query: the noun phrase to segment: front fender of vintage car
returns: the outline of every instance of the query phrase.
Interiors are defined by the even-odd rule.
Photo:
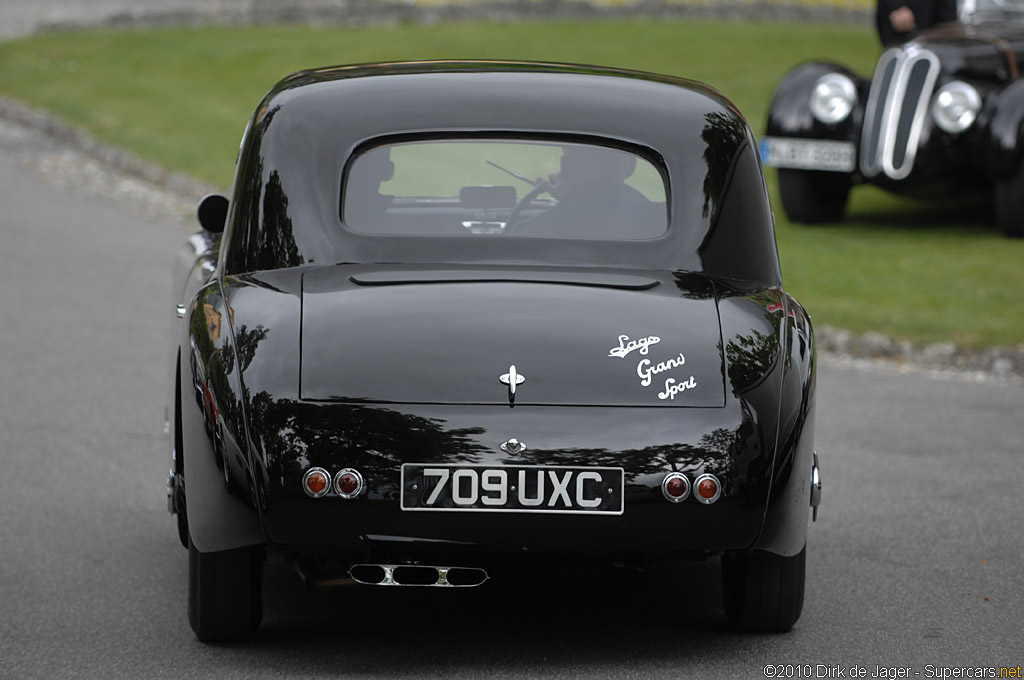
[[[1021,167],[1024,154],[1024,80],[1015,80],[1003,92],[993,98],[988,113],[988,135],[989,142],[988,165],[995,176],[1002,177],[1011,175]]]
[[[691,338],[705,340],[709,325],[713,332],[711,343],[719,355],[716,403],[685,407],[647,405],[530,404],[526,389],[520,403],[382,403],[350,398],[301,398],[301,271],[283,270],[264,274],[225,278],[220,289],[210,288],[203,300],[202,322],[219,313],[230,318],[232,333],[223,332],[204,355],[221,378],[211,381],[218,396],[224,460],[241,456],[245,468],[230,467],[232,484],[225,484],[215,445],[194,408],[186,466],[192,538],[204,551],[266,541],[295,549],[352,553],[373,548],[424,550],[424,546],[457,545],[471,551],[582,551],[709,552],[757,547],[781,554],[794,555],[804,546],[809,505],[813,384],[813,337],[803,309],[778,289],[735,291],[709,281],[696,286],[685,276],[668,278],[680,282],[681,300],[709,295],[721,318],[721,333],[713,320]],[[621,466],[625,472],[625,513],[611,517],[534,516],[496,513],[483,523],[475,513],[404,512],[400,509],[401,465],[407,463],[496,467],[515,465]],[[712,505],[667,502],[661,491],[661,481],[673,470],[695,477],[708,471],[723,480],[723,497]],[[333,475],[347,467],[360,471],[366,490],[353,500],[336,495],[311,499],[301,488],[303,473],[318,466]],[[433,385],[433,374],[392,355],[389,370],[380,380],[407,384],[418,379]],[[387,345],[340,346],[340,360],[371,367],[380,363],[373,354]],[[645,291],[624,296],[624,305],[661,311],[666,301]],[[602,346],[603,359],[595,364],[594,373],[611,375],[622,361]],[[378,304],[388,300],[353,285],[336,293]],[[524,443],[526,451],[509,454],[500,447],[512,437]],[[230,345],[234,362],[208,360]],[[569,297],[584,306],[592,296],[573,289]],[[480,371],[499,388],[498,373],[481,365]],[[539,284],[506,283],[492,289],[518,285],[534,288]],[[690,346],[680,329],[677,344]]]
[[[864,106],[871,83],[842,66],[831,63],[814,62],[802,64],[785,75],[776,87],[769,112],[766,135],[771,136],[858,142],[863,118]],[[810,110],[811,95],[818,80],[829,73],[838,73],[850,79],[857,88],[857,102],[849,116],[835,124],[826,124],[816,119]]]

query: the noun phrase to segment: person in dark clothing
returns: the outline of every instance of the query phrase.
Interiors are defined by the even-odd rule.
[[[607,148],[580,146],[568,146],[563,149],[559,171],[546,179],[539,178],[536,183],[558,201],[556,206],[535,217],[523,221],[517,229],[518,233],[569,238],[604,238],[627,239],[654,238],[664,233],[667,226],[667,215],[664,205],[651,202],[639,191],[625,182],[637,168],[637,158],[631,154]]]
[[[957,20],[956,0],[878,0],[876,8],[876,25],[883,47],[888,47],[906,42],[912,38],[920,31],[935,25]]]

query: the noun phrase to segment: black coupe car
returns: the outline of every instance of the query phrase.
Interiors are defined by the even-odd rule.
[[[837,64],[805,63],[787,74],[776,88],[766,132],[760,147],[764,164],[778,168],[780,196],[789,219],[807,224],[842,220],[851,185],[870,183],[896,193],[926,199],[990,194],[997,223],[1006,237],[1024,237],[1024,55],[1024,0],[967,0],[961,4],[961,21],[932,27],[904,45],[885,50],[870,81]]]
[[[820,482],[812,438],[815,383],[814,337],[807,313],[782,287],[770,208],[754,136],[734,105],[706,85],[670,77],[595,67],[537,63],[420,62],[349,66],[299,72],[278,83],[260,104],[244,132],[232,195],[206,197],[174,283],[178,297],[169,416],[174,448],[167,497],[189,556],[189,621],[201,641],[245,638],[260,625],[262,564],[268,552],[292,561],[308,582],[456,588],[482,585],[519,561],[647,564],[660,558],[721,559],[727,617],[739,628],[777,632],[791,627],[802,612],[808,516],[820,501]]]

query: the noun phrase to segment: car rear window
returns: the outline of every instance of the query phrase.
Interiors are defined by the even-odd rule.
[[[592,144],[539,140],[475,139],[431,139],[380,145],[362,151],[349,163],[342,189],[341,220],[352,232],[380,235],[525,237],[614,240],[639,240],[656,238],[668,231],[668,205],[665,172],[644,156],[617,148]]]

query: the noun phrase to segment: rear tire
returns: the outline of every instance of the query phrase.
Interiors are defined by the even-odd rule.
[[[814,224],[843,221],[851,184],[849,175],[843,173],[786,169],[778,169],[778,177],[780,196],[784,210],[791,221],[799,223]]]
[[[995,211],[997,224],[1004,235],[1009,238],[1024,238],[1024,164],[1020,166],[1014,174],[1003,180],[997,181],[994,194]]]
[[[231,550],[201,553],[189,539],[189,587],[188,614],[189,622],[198,639],[203,642],[218,642],[246,640],[254,635],[262,619],[262,576],[264,553],[261,547],[247,547]]]
[[[725,554],[722,559],[723,601],[726,615],[733,627],[740,630],[755,632],[785,632],[791,629],[800,616],[804,599],[806,546],[796,556],[786,557],[762,551]]]

